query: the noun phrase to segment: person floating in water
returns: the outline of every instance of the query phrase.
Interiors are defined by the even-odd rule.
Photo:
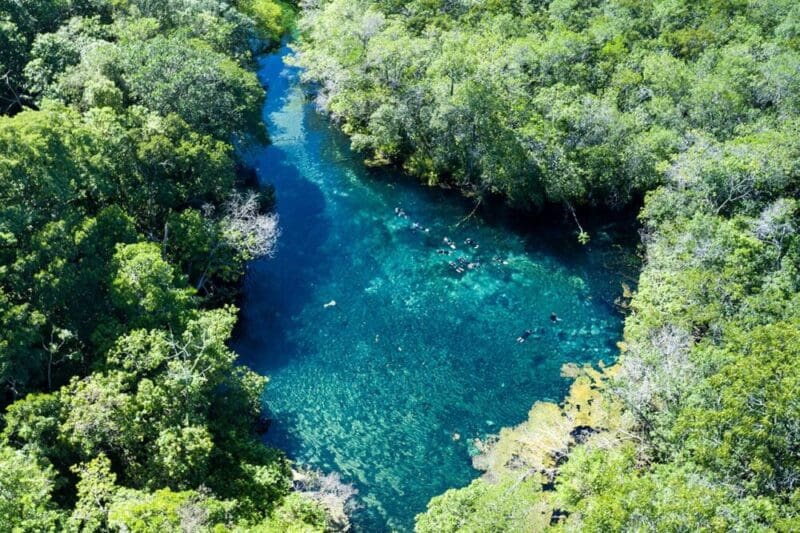
[[[478,249],[479,247],[478,243],[476,242],[471,238],[467,238],[464,242],[465,242],[465,244],[473,248],[474,249]]]
[[[556,323],[561,321],[562,320],[555,312],[551,312],[550,318],[551,322]]]
[[[462,256],[457,259],[458,264],[461,268],[465,268],[471,270],[478,268],[481,264],[478,262],[469,262],[466,258]]]
[[[459,274],[463,274],[464,272],[464,268],[460,266],[457,262],[451,260],[448,264],[455,272]]]
[[[516,340],[517,343],[524,343],[532,333],[532,329],[526,329]]]
[[[400,207],[396,207],[395,210],[396,215],[399,217],[404,218],[408,218],[408,216],[404,209]]]
[[[454,242],[448,237],[444,237],[443,242],[452,249],[456,249],[456,246]]]

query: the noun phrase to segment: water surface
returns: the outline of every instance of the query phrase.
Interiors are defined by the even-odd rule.
[[[622,256],[611,235],[596,231],[592,248],[577,246],[574,235],[562,227],[520,231],[511,223],[468,217],[474,205],[452,193],[423,187],[397,173],[368,171],[348,148],[348,141],[315,112],[296,81],[296,72],[282,63],[288,49],[262,59],[260,76],[270,90],[263,114],[274,144],[251,156],[263,183],[274,183],[283,232],[277,258],[250,265],[236,347],[245,363],[271,377],[265,401],[274,421],[267,438],[301,464],[339,472],[358,487],[360,508],[354,517],[358,531],[408,530],[431,497],[449,488],[465,485],[480,474],[470,467],[471,440],[524,420],[534,400],[560,401],[568,385],[558,372],[563,362],[613,361],[622,321],[611,302],[621,290],[616,258]],[[524,344],[515,340],[527,328],[533,332]],[[554,311],[561,321],[550,321]]]

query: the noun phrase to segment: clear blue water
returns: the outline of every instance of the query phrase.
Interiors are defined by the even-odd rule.
[[[472,211],[472,203],[450,192],[423,187],[399,173],[366,169],[349,149],[347,140],[315,112],[296,80],[297,71],[284,65],[285,49],[261,60],[260,76],[270,90],[263,114],[274,143],[250,157],[263,182],[274,184],[283,233],[276,259],[252,263],[248,273],[236,347],[245,363],[271,377],[265,399],[274,422],[266,438],[301,464],[339,472],[358,487],[360,508],[354,515],[358,531],[408,530],[431,497],[451,487],[463,486],[479,475],[470,465],[471,440],[523,421],[535,400],[560,401],[569,384],[559,374],[563,362],[613,361],[622,321],[610,302],[620,293],[619,258],[628,254],[610,235],[595,231],[595,243],[588,249],[577,244],[571,227],[522,229],[522,222],[474,217],[457,226]],[[479,265],[460,274],[447,264],[460,258]],[[524,344],[515,340],[526,328],[535,331]],[[445,236],[455,242],[455,251],[443,242]],[[551,311],[563,320],[553,324]],[[469,237],[479,248],[464,244]]]

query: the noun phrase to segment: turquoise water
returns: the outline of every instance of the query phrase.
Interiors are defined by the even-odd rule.
[[[571,228],[523,230],[523,221],[468,218],[474,205],[452,193],[423,187],[397,173],[369,171],[349,150],[347,140],[316,113],[296,81],[296,71],[283,65],[286,48],[262,60],[260,75],[270,91],[263,114],[274,144],[252,156],[262,182],[274,184],[283,232],[277,258],[250,265],[236,346],[245,363],[271,377],[265,400],[274,421],[266,438],[300,463],[337,472],[360,489],[354,525],[358,531],[408,530],[431,497],[451,487],[463,486],[480,474],[470,467],[471,440],[524,420],[534,400],[560,401],[568,385],[558,372],[564,362],[612,361],[621,331],[621,318],[611,303],[620,292],[619,258],[627,255],[609,232],[596,231],[592,247],[578,246]],[[526,328],[534,331],[525,343],[515,341]],[[453,241],[455,249],[444,243],[445,236]],[[551,311],[562,320],[552,323]],[[452,260],[463,272],[448,265]]]

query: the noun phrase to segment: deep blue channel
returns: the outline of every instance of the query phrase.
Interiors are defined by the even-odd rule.
[[[316,112],[297,80],[297,70],[283,63],[290,50],[284,46],[279,53],[261,58],[260,79],[269,89],[263,116],[273,143],[250,156],[262,182],[275,185],[282,235],[276,258],[251,263],[246,280],[241,326],[235,346],[245,364],[271,377],[265,399],[273,423],[266,440],[287,452],[297,463],[339,473],[359,489],[355,526],[358,531],[410,530],[431,497],[449,488],[463,486],[481,474],[470,467],[471,441],[523,421],[536,400],[560,401],[569,385],[559,372],[565,362],[614,361],[623,319],[612,303],[624,280],[619,268],[630,249],[617,243],[613,231],[595,230],[591,247],[577,245],[573,229],[562,225],[520,229],[520,222],[467,218],[475,204],[451,192],[422,186],[398,172],[367,170],[341,134]],[[526,328],[534,331],[525,343],[515,341]],[[452,260],[465,271],[461,273],[449,265]],[[552,311],[562,320],[550,321]]]

